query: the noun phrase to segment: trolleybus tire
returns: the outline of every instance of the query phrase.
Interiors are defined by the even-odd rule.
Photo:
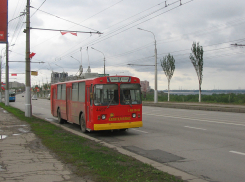
[[[64,121],[61,117],[60,109],[58,109],[57,114],[58,118],[58,122],[61,124],[64,124]]]
[[[80,126],[82,133],[86,133],[87,132],[86,127],[86,123],[82,114],[81,115],[79,121]]]

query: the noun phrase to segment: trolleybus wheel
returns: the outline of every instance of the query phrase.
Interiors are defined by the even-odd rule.
[[[86,127],[86,123],[82,114],[79,121],[80,125],[80,126],[82,133],[86,133],[87,132]]]
[[[64,120],[61,118],[61,114],[59,108],[57,112],[58,117],[58,121],[60,124],[64,124]]]

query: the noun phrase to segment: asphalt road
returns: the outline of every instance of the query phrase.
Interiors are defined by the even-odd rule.
[[[97,132],[89,133],[88,135],[136,153],[151,159],[165,164],[206,180],[211,181],[229,182],[232,181],[236,182],[245,181],[245,113],[236,113],[205,111],[151,107],[143,106],[143,128],[130,129],[126,132]],[[32,100],[32,114],[53,122],[58,122],[50,113],[50,101],[45,99]],[[24,98],[18,95],[16,101],[9,105],[25,110]],[[75,130],[79,130],[79,126],[71,124],[64,125]]]

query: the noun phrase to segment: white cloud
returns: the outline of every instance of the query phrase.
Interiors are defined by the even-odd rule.
[[[189,59],[191,51],[191,46],[194,41],[198,42],[204,47],[204,65],[202,89],[210,89],[217,88],[230,89],[245,88],[244,79],[244,49],[231,47],[231,43],[245,43],[245,41],[230,41],[241,39],[245,39],[244,34],[245,22],[244,1],[233,1],[227,0],[219,1],[207,0],[203,1],[195,0],[185,4],[188,0],[182,0],[183,5],[179,7],[179,2],[164,9],[164,1],[156,0],[149,1],[145,0],[127,1],[114,0],[104,1],[80,1],[56,0],[54,1],[46,1],[40,9],[58,17],[51,16],[38,10],[31,18],[31,27],[53,29],[88,31],[94,31],[84,26],[103,32],[102,36],[78,33],[78,37],[68,34],[62,36],[60,32],[37,30],[31,30],[31,51],[36,53],[32,61],[44,61],[46,64],[31,64],[31,68],[40,72],[39,76],[32,79],[32,83],[50,80],[50,69],[61,72],[63,69],[71,75],[77,72],[80,63],[70,57],[72,56],[80,61],[81,57],[80,47],[82,47],[82,61],[85,72],[88,66],[88,57],[86,49],[88,47],[89,60],[92,72],[103,73],[103,55],[90,48],[94,47],[104,53],[106,58],[106,73],[112,75],[119,74],[136,76],[143,80],[149,80],[151,88],[154,88],[155,71],[153,66],[128,66],[128,64],[154,65],[154,39],[151,33],[138,30],[137,27],[152,31],[156,37],[158,54],[158,89],[163,90],[167,88],[167,80],[160,65],[160,61],[167,53],[171,53],[176,58],[176,69],[171,82],[171,89],[198,89],[198,83],[195,71]],[[23,32],[24,26],[20,29],[25,19],[18,24],[18,20],[12,21],[9,25],[9,39],[11,44],[15,44],[10,55],[10,61],[25,61],[25,36]],[[13,18],[18,16],[25,6],[25,2],[20,2],[18,6],[14,3],[9,3],[9,17]],[[25,63],[10,63],[10,72],[25,73]],[[35,11],[34,7],[38,8],[44,0],[32,0],[31,16]],[[18,81],[25,83],[25,75],[18,75]],[[167,0],[168,5],[176,1]],[[76,25],[68,21],[76,22],[82,26]],[[1,51],[6,45],[0,45]],[[161,8],[158,12],[149,14]],[[214,46],[209,45],[224,43]]]

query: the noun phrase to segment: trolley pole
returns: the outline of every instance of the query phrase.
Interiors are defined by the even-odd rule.
[[[30,0],[27,0],[26,11],[26,31],[25,29],[26,37],[26,57],[25,55],[26,63],[26,82],[26,92],[25,109],[25,116],[27,117],[31,117],[32,115],[31,95],[31,82],[30,78],[31,78],[30,72],[31,74],[30,67]]]

